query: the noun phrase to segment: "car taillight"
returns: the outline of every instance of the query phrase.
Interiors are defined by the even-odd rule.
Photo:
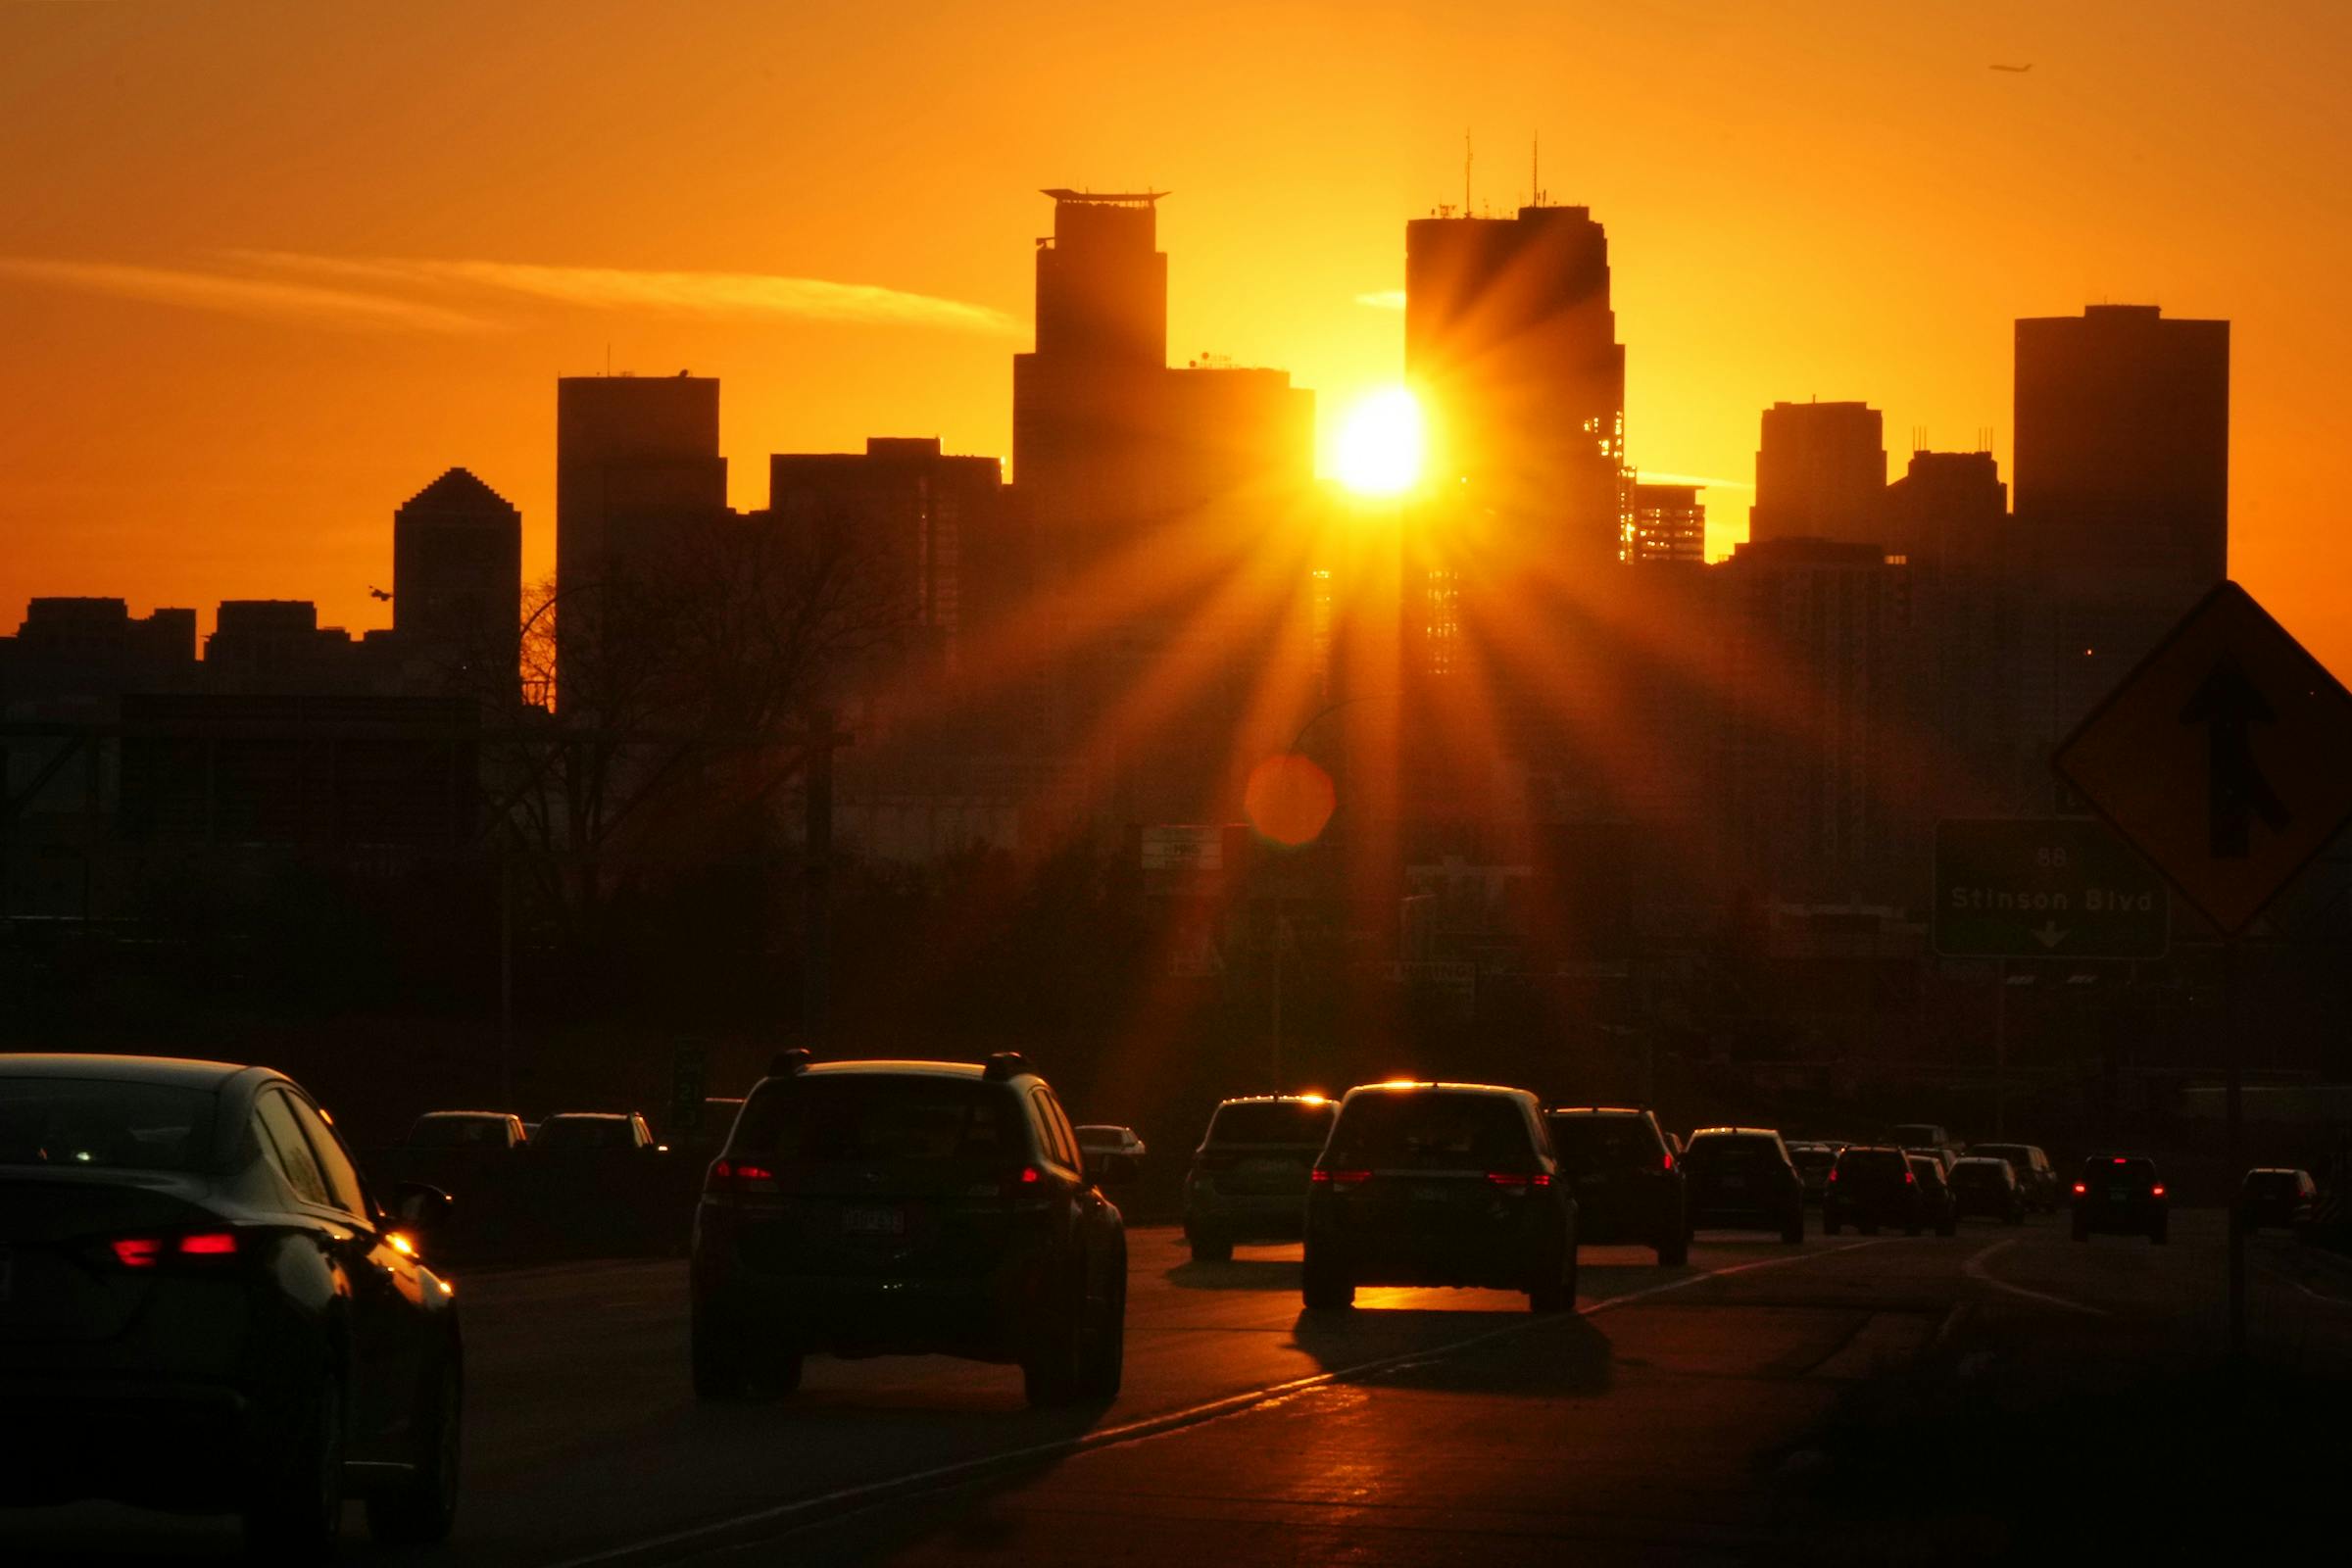
[[[1515,1192],[1550,1187],[1552,1179],[1548,1173],[1540,1172],[1530,1173],[1490,1172],[1487,1179],[1496,1187]]]
[[[1310,1173],[1310,1182],[1346,1189],[1357,1186],[1368,1180],[1371,1174],[1370,1170],[1338,1170],[1316,1167]]]
[[[2085,1183],[2078,1182],[2073,1185],[2073,1193],[2079,1196],[2085,1195],[2087,1190]]]
[[[732,1160],[722,1157],[711,1164],[705,1189],[707,1195],[730,1196],[752,1191],[770,1192],[774,1191],[774,1171],[769,1167],[750,1160]]]
[[[141,1270],[157,1268],[169,1260],[184,1259],[200,1263],[234,1257],[238,1251],[238,1239],[233,1231],[190,1232],[176,1236],[157,1235],[113,1238],[106,1246],[120,1267]]]
[[[2165,1196],[2166,1190],[2162,1184],[2152,1186],[2150,1193],[2151,1197],[2161,1198]]]
[[[1838,1171],[1834,1167],[1828,1174],[1827,1180],[1831,1183],[1837,1182],[1838,1178]]]
[[[1021,1167],[1011,1179],[1012,1185],[1023,1187],[1035,1187],[1042,1184],[1043,1174],[1039,1168],[1032,1165]]]
[[[2112,1158],[2112,1164],[2119,1166],[2126,1164],[2128,1159],[2124,1156],[2116,1156]]]
[[[1916,1185],[1916,1176],[1914,1172],[1906,1171],[1903,1178],[1906,1185]]]
[[[1670,1174],[1676,1167],[1675,1157],[1671,1152],[1664,1152],[1662,1158],[1662,1170]]]

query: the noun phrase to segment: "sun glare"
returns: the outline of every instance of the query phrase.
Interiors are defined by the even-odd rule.
[[[1423,418],[1415,396],[1403,387],[1391,387],[1366,397],[1351,410],[1339,437],[1336,456],[1338,477],[1349,489],[1366,495],[1393,495],[1407,489],[1418,479],[1423,457]]]

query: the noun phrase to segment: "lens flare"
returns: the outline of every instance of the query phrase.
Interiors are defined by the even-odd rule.
[[[1349,489],[1365,495],[1396,495],[1407,489],[1417,481],[1423,462],[1424,426],[1421,409],[1412,392],[1402,387],[1392,387],[1368,396],[1351,410],[1339,437],[1335,457],[1338,476]]]
[[[1294,847],[1309,843],[1323,831],[1336,807],[1336,789],[1328,773],[1311,760],[1296,753],[1283,753],[1266,759],[1253,768],[1245,789],[1244,811],[1257,832],[1271,841]]]

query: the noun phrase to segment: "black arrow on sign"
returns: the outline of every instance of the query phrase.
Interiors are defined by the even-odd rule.
[[[2207,725],[2209,756],[2209,854],[2215,858],[2245,859],[2251,853],[2252,818],[2258,815],[2271,832],[2282,831],[2293,816],[2272,788],[2254,757],[2249,735],[2253,724],[2275,724],[2277,714],[2231,655],[2219,658],[2179,718],[2183,725]]]

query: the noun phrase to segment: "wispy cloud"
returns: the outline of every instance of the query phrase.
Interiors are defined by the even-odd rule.
[[[35,284],[204,311],[355,330],[392,329],[451,333],[481,331],[495,324],[480,317],[440,304],[300,281],[127,264],[0,256],[0,275]]]
[[[1403,289],[1394,289],[1362,293],[1355,296],[1355,303],[1371,308],[1394,311],[1402,311],[1406,305],[1406,295]]]
[[[398,286],[497,293],[584,308],[739,319],[808,319],[914,326],[997,336],[1018,336],[1025,324],[995,308],[876,285],[764,273],[629,270],[470,260],[414,260],[329,257],[270,252],[239,252],[237,258],[259,266]]]

